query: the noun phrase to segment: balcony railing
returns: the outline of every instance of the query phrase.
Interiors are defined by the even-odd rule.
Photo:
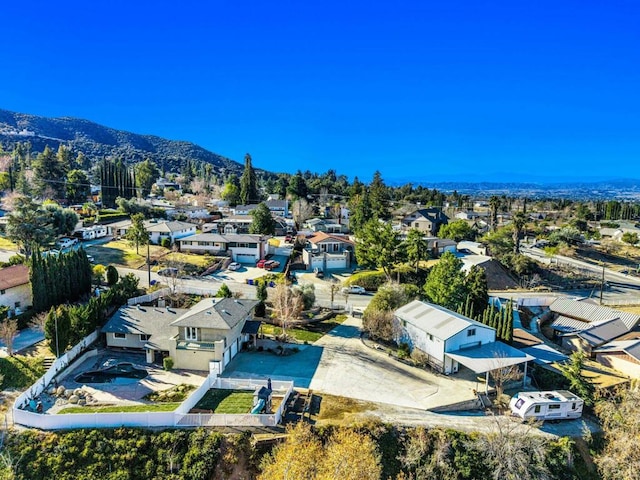
[[[177,340],[177,349],[194,350],[202,350],[215,351],[215,342],[207,342],[188,340]]]

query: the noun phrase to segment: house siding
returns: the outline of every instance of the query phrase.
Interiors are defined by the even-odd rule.
[[[32,305],[32,292],[30,282],[29,283],[6,289],[4,294],[0,294],[0,305],[6,306],[12,309],[16,307],[16,303],[19,302],[19,307],[23,310],[27,307]]]
[[[143,349],[147,342],[145,339],[144,341],[140,340],[140,334],[125,334],[125,338],[117,338],[113,332],[110,332],[106,334],[107,345],[110,347],[124,348]]]
[[[612,352],[608,353],[596,353],[596,361],[603,365],[614,369],[624,374],[634,378],[640,378],[640,363],[638,360],[624,352]]]

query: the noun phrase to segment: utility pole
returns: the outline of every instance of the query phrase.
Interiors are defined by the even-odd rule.
[[[147,244],[147,258],[148,278],[148,284],[150,288],[151,286],[151,273],[150,254],[150,242],[148,239]]]
[[[601,284],[600,293],[600,297],[599,302],[601,306],[603,302],[603,293],[605,278],[605,267],[603,263],[602,270]]]
[[[59,358],[59,350],[58,331],[58,326],[57,311],[54,310],[54,320],[55,324],[56,340],[56,358]]]

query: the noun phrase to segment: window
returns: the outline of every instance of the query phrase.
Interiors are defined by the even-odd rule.
[[[146,334],[140,334],[140,341],[148,341],[150,339],[150,335]]]
[[[2,289],[1,291],[0,289],[0,294],[5,294],[6,292],[6,290]]]
[[[561,408],[560,404],[550,404],[548,407],[549,410],[559,410]]]
[[[188,340],[194,340],[194,341],[198,340],[198,329],[195,327],[185,327],[185,339]]]
[[[475,336],[476,334],[476,329],[474,328],[467,330],[467,336]]]
[[[524,403],[524,399],[520,398],[521,399],[518,399],[515,405],[516,410],[517,409],[520,409]]]
[[[14,303],[14,307],[16,308],[20,308],[21,307],[21,303],[22,302],[18,301]]]
[[[535,405],[534,410],[535,413],[540,413],[541,407],[540,405]]]
[[[572,410],[575,410],[576,408],[576,404],[574,401],[572,404]]]
[[[124,339],[126,338],[126,334],[122,333],[114,333],[114,338],[120,339]]]
[[[433,341],[433,336],[432,334],[428,334],[428,337],[430,341]]]

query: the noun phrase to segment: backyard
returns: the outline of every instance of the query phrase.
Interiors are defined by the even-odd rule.
[[[195,406],[193,411],[197,413],[202,413],[206,412],[218,414],[244,414],[249,413],[253,405],[253,391],[249,390],[210,389]]]

